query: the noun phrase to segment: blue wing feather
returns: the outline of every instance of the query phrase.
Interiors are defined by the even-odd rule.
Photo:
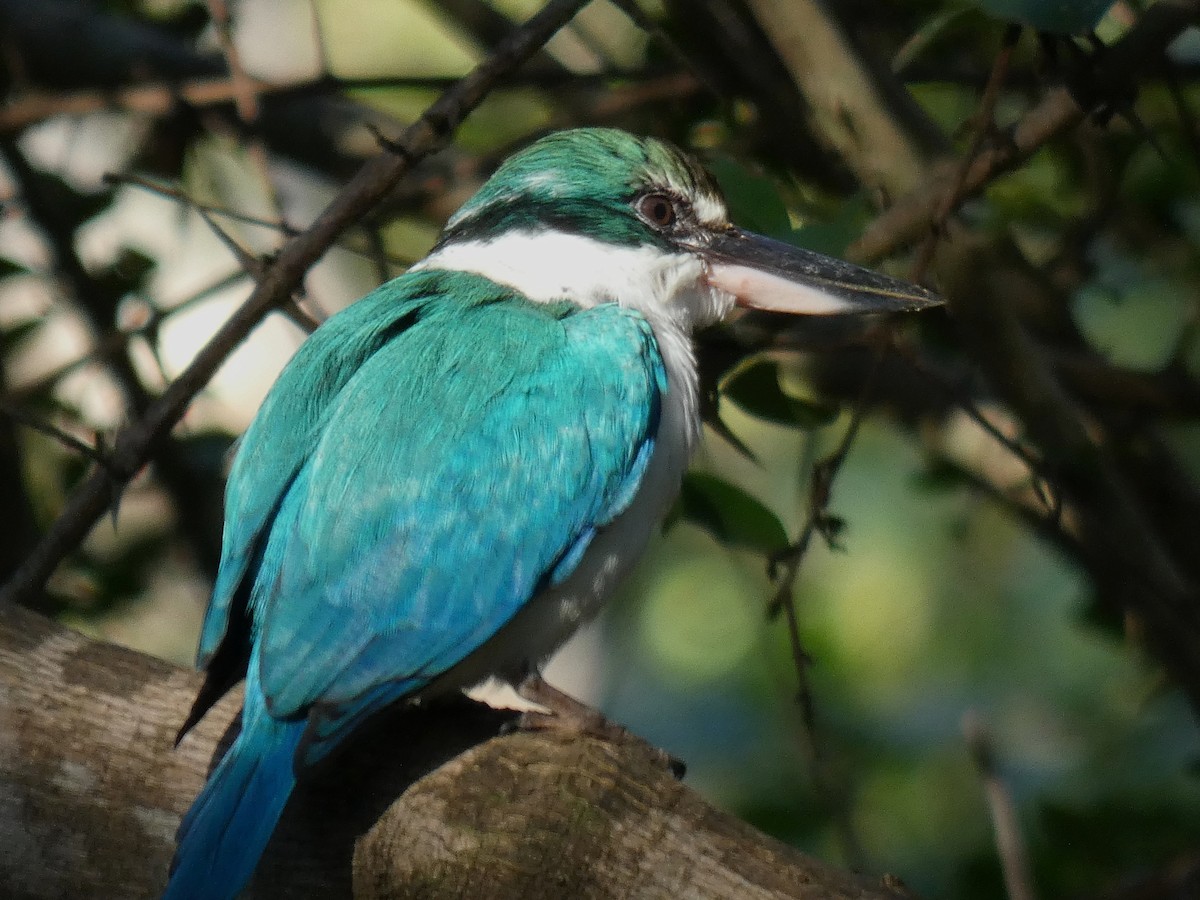
[[[383,683],[398,684],[400,693],[413,690],[463,659],[491,636],[548,580],[565,578],[595,529],[607,523],[631,502],[652,447],[664,379],[650,327],[640,315],[610,305],[586,311],[537,305],[509,297],[500,302],[439,304],[366,360],[333,401],[316,446],[277,511],[265,549],[263,569],[274,577],[257,581],[253,603],[262,609],[260,675],[272,715],[294,716],[318,701],[327,707],[350,703]]]
[[[221,564],[199,640],[198,659],[202,667],[212,658],[227,631],[235,596],[251,569],[263,570],[256,558],[280,504],[312,448],[330,404],[361,364],[392,337],[410,324],[430,293],[430,286],[418,284],[406,292],[396,280],[385,285],[331,319],[298,350],[273,387],[255,419],[243,437],[228,482]]]

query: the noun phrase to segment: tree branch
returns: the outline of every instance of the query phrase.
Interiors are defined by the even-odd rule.
[[[672,777],[641,742],[616,745],[589,739],[525,733],[494,737],[508,715],[465,701],[440,708],[399,713],[368,729],[335,764],[301,785],[268,849],[252,890],[256,898],[295,896],[548,898],[591,897],[888,900],[904,897],[893,878],[882,882],[844,873],[763,835],[729,814],[717,810]],[[172,737],[200,681],[200,676],[143,655],[88,639],[18,607],[0,608],[0,844],[0,893],[15,900],[157,896],[165,881],[178,820],[202,784],[239,698],[228,697],[173,751]]]
[[[977,154],[966,173],[961,188],[961,199],[974,196],[1000,175],[1023,162],[1050,141],[1080,124],[1088,114],[1065,86],[1054,88],[1014,126],[1008,141]],[[1121,40],[1105,51],[1094,79],[1097,85],[1128,84],[1136,75],[1158,71],[1165,48],[1200,16],[1200,0],[1159,0]],[[937,222],[943,199],[953,188],[957,175],[956,166],[939,166],[924,180],[874,220],[847,252],[851,258],[866,262],[882,259],[926,235]]]

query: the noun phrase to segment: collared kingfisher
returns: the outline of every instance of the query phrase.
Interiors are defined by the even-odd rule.
[[[450,220],[427,258],[319,326],[286,366],[241,442],[228,480],[222,560],[199,641],[198,662],[208,675],[180,737],[239,679],[246,679],[240,733],[183,819],[166,898],[229,898],[238,895],[252,874],[298,777],[328,756],[367,718],[388,706],[470,687],[493,675],[517,683],[592,615],[631,565],[674,499],[700,430],[698,379],[691,334],[743,305],[783,312],[823,314],[918,309],[939,302],[926,290],[736,228],[717,189],[706,172],[670,144],[609,129],[583,129],[550,134],[510,158]]]

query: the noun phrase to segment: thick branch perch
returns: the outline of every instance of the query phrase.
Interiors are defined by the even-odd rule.
[[[906,896],[897,886],[846,874],[756,832],[677,782],[645,746],[526,734],[494,737],[506,716],[466,702],[441,709],[400,714],[370,730],[331,767],[302,786],[286,812],[255,884],[254,896],[559,898],[564,897],[727,898],[894,898]],[[11,605],[0,610],[0,846],[0,895],[15,898],[153,897],[162,889],[173,850],[175,828],[205,777],[238,700],[229,697],[175,750],[171,740],[199,682],[199,676],[137,653],[90,640]]]

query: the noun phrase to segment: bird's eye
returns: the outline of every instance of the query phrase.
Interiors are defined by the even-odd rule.
[[[671,197],[660,194],[649,194],[640,198],[637,203],[637,211],[647,222],[658,228],[667,228],[674,224],[677,217],[677,212],[675,202]]]

